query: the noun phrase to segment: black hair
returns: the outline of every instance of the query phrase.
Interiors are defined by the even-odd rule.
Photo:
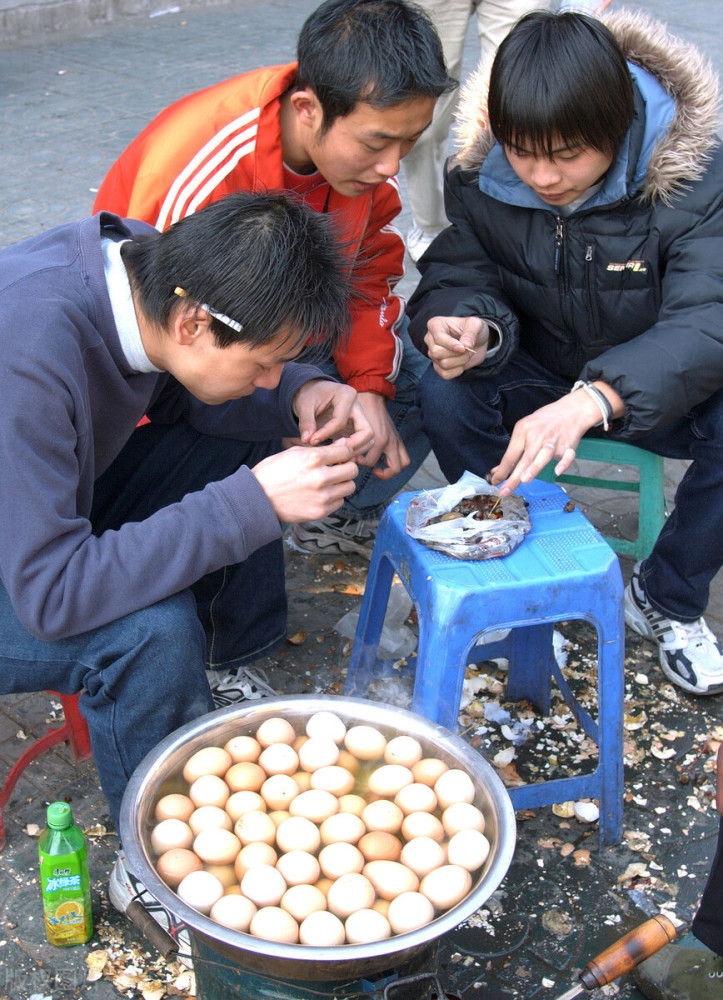
[[[240,342],[252,346],[264,345],[286,330],[294,347],[310,340],[326,353],[342,345],[350,327],[349,301],[353,290],[348,256],[334,229],[332,220],[284,194],[236,192],[175,223],[165,232],[142,235],[122,245],[122,257],[143,314],[152,322],[165,328],[174,309],[183,301],[201,304],[243,326],[239,332],[217,316],[211,322],[218,347]]]
[[[570,12],[557,14],[546,11],[536,11],[521,18],[499,47],[491,72],[488,105],[490,127],[497,141],[505,146],[527,148],[550,157],[556,143],[560,140],[572,148],[585,146],[615,157],[633,120],[634,98],[632,79],[624,55],[611,31],[597,18]]]
[[[336,118],[348,115],[360,101],[378,108],[386,108],[417,97],[438,97],[454,88],[457,82],[447,74],[441,42],[431,19],[423,8],[407,0],[326,0],[306,20],[299,35],[297,51],[298,65],[296,85],[297,89],[310,88],[319,100],[323,112],[322,133],[326,132]]]

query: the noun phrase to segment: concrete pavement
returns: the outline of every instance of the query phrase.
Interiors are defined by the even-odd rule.
[[[464,998],[553,997],[568,988],[575,971],[604,945],[659,906],[670,907],[684,920],[692,917],[715,843],[716,819],[710,807],[710,746],[722,736],[723,698],[690,699],[662,684],[649,645],[628,635],[625,842],[599,853],[594,830],[545,809],[521,818],[516,856],[509,876],[475,926],[463,928],[442,943],[442,971],[446,988]],[[316,0],[272,0],[262,5],[248,1],[225,6],[193,7],[153,17],[142,14],[118,23],[0,45],[0,246],[89,212],[98,185],[116,156],[156,113],[181,95],[256,66],[292,60],[297,32]],[[0,998],[69,1000],[80,995],[100,1000],[120,995],[140,996],[144,991],[108,971],[94,981],[86,982],[86,959],[93,949],[109,953],[109,970],[135,965],[167,992],[181,974],[145,956],[139,936],[108,905],[104,887],[117,845],[92,763],[76,766],[66,748],[45,754],[25,772],[6,811],[9,838],[0,869]],[[306,640],[259,664],[277,691],[339,693],[349,647],[332,625],[360,603],[366,564],[354,558],[335,561],[289,554],[290,634],[305,632]],[[71,800],[78,819],[88,831],[97,931],[89,946],[60,952],[45,943],[36,873],[36,841],[32,827],[43,822],[45,803],[60,797]],[[719,68],[723,66],[723,12],[717,0],[660,0],[650,4],[631,4],[666,20],[678,34],[699,44]],[[20,695],[4,699],[0,711],[0,772],[4,774],[31,739],[44,732],[56,710],[48,695]],[[586,493],[576,496],[592,520],[604,530],[628,535],[634,524],[634,500]],[[466,730],[490,756],[503,744],[499,728],[468,716]],[[536,767],[563,767],[569,746],[540,743]],[[723,593],[717,579],[708,620],[723,636]],[[589,635],[571,630],[580,661],[589,659]],[[667,463],[667,491],[671,502],[682,463]],[[435,485],[437,471],[430,461],[413,485]],[[628,981],[616,994],[623,1000],[640,997]],[[466,71],[474,64],[476,42],[470,33]],[[414,288],[411,265],[403,287]],[[405,209],[399,227],[409,224]]]

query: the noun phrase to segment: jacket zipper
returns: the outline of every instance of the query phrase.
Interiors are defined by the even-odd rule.
[[[594,283],[593,261],[594,253],[592,245],[587,245],[584,258],[585,262],[585,274],[589,306],[592,323],[593,336],[597,341],[600,337],[600,323],[597,299],[595,292]]]
[[[556,219],[556,224],[554,246],[554,271],[562,280],[563,276],[563,250],[564,228],[564,221],[559,215]]]

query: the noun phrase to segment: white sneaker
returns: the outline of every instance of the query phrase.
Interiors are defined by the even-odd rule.
[[[271,688],[267,681],[260,676],[261,671],[255,672],[244,666],[235,669],[219,670],[207,670],[207,676],[216,708],[220,708],[250,700],[256,700],[268,696],[276,696],[278,692]]]
[[[416,263],[431,244],[441,230],[430,232],[425,231],[416,226],[412,226],[407,233],[406,240],[407,252],[414,263]]]
[[[650,605],[645,595],[640,575],[640,562],[634,568],[631,581],[625,591],[625,620],[627,625],[637,633],[657,643],[661,668],[671,682],[689,693],[701,695],[711,695],[723,692],[723,658],[717,639],[708,627],[703,617],[692,623],[684,623],[664,617]]]
[[[189,933],[184,924],[152,896],[145,886],[128,871],[124,854],[120,851],[109,878],[108,895],[114,908],[133,921],[165,958],[178,961],[192,969],[192,964]],[[167,936],[169,941],[165,942],[162,935],[154,939],[152,929],[149,935],[144,926],[150,918]]]
[[[287,539],[289,546],[296,551],[307,553],[340,554],[355,553],[369,559],[371,555],[379,521],[350,520],[339,514],[332,514],[318,521],[294,523]]]

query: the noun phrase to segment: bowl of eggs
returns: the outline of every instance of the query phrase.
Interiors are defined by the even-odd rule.
[[[516,833],[514,813],[507,792],[492,766],[462,738],[412,712],[357,698],[290,696],[262,700],[217,710],[175,731],[146,756],[130,779],[121,806],[120,832],[129,868],[160,903],[186,924],[193,939],[239,968],[295,980],[325,982],[344,977],[362,977],[407,964],[483,905],[504,878],[513,857]]]

